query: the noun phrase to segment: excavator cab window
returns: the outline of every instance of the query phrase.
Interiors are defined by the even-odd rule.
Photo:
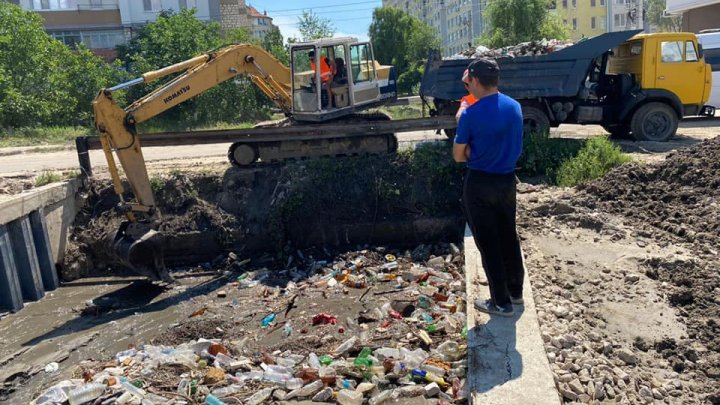
[[[320,88],[317,78],[319,72],[314,71],[312,66],[316,66],[319,59],[315,47],[304,47],[294,48],[292,52],[293,109],[299,112],[315,112],[320,110],[320,101],[318,96]]]

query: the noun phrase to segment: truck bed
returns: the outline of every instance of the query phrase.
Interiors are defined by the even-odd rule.
[[[580,91],[594,59],[639,33],[639,30],[602,34],[551,54],[519,57],[503,57],[497,59],[500,69],[500,91],[518,100],[542,97],[576,97]],[[454,59],[442,60],[439,51],[431,51],[425,69],[421,84],[420,93],[421,97],[430,97],[446,100],[458,100],[467,93],[461,82],[462,73],[473,59]]]

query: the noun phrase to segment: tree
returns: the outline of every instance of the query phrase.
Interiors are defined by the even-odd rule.
[[[263,48],[274,56],[282,63],[287,66],[289,63],[289,55],[288,48],[284,46],[282,34],[278,28],[275,28],[267,34],[266,34],[263,40]]]
[[[329,19],[320,17],[310,11],[303,11],[302,16],[298,17],[298,31],[300,32],[303,41],[311,41],[323,38],[329,38],[333,36],[335,31],[335,28]]]
[[[232,30],[224,39],[221,34],[220,25],[215,22],[202,22],[196,18],[194,9],[186,9],[176,13],[163,11],[156,21],[143,26],[137,36],[125,46],[119,47],[120,56],[136,78],[146,72],[171,65],[223,46],[229,41],[252,42],[246,30]],[[161,126],[168,128],[187,128],[203,124],[213,124],[219,122],[239,122],[247,120],[267,118],[270,102],[249,79],[241,77],[234,80],[229,80],[212,88],[198,96],[171,109],[153,120]],[[144,86],[131,88],[129,98],[134,100],[145,95],[171,80],[172,76]]]
[[[0,1],[0,127],[18,127],[29,126],[90,124],[91,107],[90,102],[100,88],[116,82],[122,75],[117,65],[110,66],[81,46],[74,51],[61,42],[44,33],[41,17],[36,13],[30,12],[10,3]]]
[[[373,18],[369,28],[369,34],[373,47],[375,57],[380,63],[394,65],[398,74],[398,88],[400,92],[405,93],[411,92],[413,88],[419,83],[422,75],[423,60],[427,57],[429,50],[440,46],[440,41],[432,28],[418,19],[409,15],[398,8],[390,7],[383,7],[374,9]]]
[[[543,38],[545,34],[552,34],[558,39],[567,39],[568,35],[567,29],[562,30],[562,24],[558,24],[558,19],[549,13],[550,2],[546,0],[490,0],[485,13],[490,29],[481,38],[480,43],[491,48],[496,48]]]
[[[680,16],[667,17],[663,14],[666,7],[666,0],[647,0],[645,6],[647,22],[662,31],[678,32],[682,30],[682,17]]]

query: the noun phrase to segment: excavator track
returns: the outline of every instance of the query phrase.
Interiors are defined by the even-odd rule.
[[[394,153],[398,147],[398,142],[395,134],[362,135],[324,134],[321,138],[316,132],[304,130],[305,124],[289,118],[280,121],[258,124],[254,128],[298,128],[298,133],[290,135],[286,135],[279,139],[277,136],[269,137],[258,136],[234,143],[229,147],[228,156],[230,163],[237,167],[244,168],[293,160],[322,157],[334,157]],[[375,113],[357,113],[334,120],[332,124],[349,125],[363,125],[374,122],[391,121],[388,115],[377,112]]]

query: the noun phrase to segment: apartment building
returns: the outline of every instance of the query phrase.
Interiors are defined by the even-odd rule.
[[[644,0],[607,0],[608,7],[607,12],[609,32],[613,32],[629,30],[645,29],[644,18]]]
[[[277,26],[273,25],[273,19],[268,16],[266,12],[261,13],[251,5],[247,7],[247,14],[249,22],[248,26],[250,33],[253,37],[261,40],[270,32],[277,28]]]
[[[260,39],[265,35],[253,25],[259,20],[263,20],[263,28],[269,30],[273,28],[271,18],[252,10],[261,16],[250,17],[249,7],[245,4],[245,0],[13,0],[12,2],[28,10],[36,12],[42,16],[46,32],[70,46],[83,43],[96,54],[110,61],[116,57],[115,47],[128,41],[143,25],[156,20],[161,11],[168,10],[178,12],[184,9],[195,8],[197,18],[202,21],[215,21],[220,23],[223,30],[244,27],[259,34],[253,35]]]
[[[383,0],[383,6],[396,7],[424,22],[436,30],[441,41],[443,55],[450,55],[467,48],[475,39],[481,35],[485,28],[483,15],[487,4],[487,0]]]
[[[551,12],[556,13],[563,22],[568,28],[570,33],[571,39],[576,41],[580,39],[593,37],[608,31],[607,10],[607,1],[615,1],[613,0],[555,0],[551,5]]]
[[[697,33],[702,30],[713,29],[720,29],[720,0],[667,0],[666,7],[666,14],[673,16],[682,15],[682,30],[688,32],[693,32]]]

